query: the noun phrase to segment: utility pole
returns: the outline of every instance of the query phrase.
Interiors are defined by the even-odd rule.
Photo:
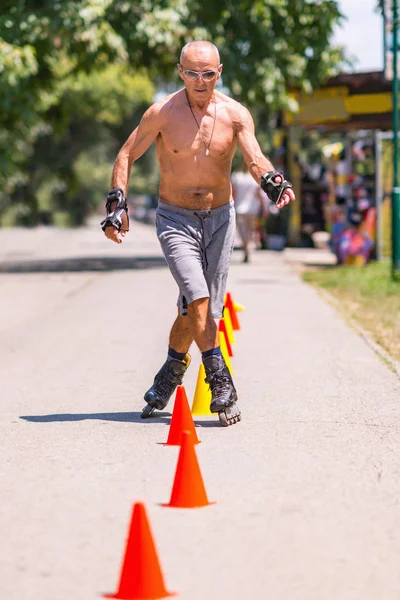
[[[392,277],[397,278],[400,274],[400,194],[398,164],[398,120],[399,115],[398,106],[398,65],[397,61],[398,49],[398,0],[393,0],[393,89],[393,178],[392,201]]]

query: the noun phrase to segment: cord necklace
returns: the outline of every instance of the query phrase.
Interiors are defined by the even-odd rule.
[[[214,120],[210,139],[207,147],[205,152],[206,156],[209,156],[210,152],[210,147],[213,136],[216,120],[216,102],[214,102]],[[200,125],[192,109],[192,107],[189,100],[188,94],[186,88],[185,91],[187,102],[193,117],[195,121],[200,133]],[[204,141],[200,134],[199,132],[200,138],[204,143]]]

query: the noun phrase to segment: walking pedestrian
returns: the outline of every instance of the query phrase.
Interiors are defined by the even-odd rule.
[[[232,192],[236,214],[237,227],[243,246],[243,262],[248,263],[250,259],[250,247],[255,237],[257,218],[265,216],[266,208],[266,204],[265,193],[257,182],[250,173],[247,165],[244,160],[241,169],[233,173],[231,178],[232,186]]]

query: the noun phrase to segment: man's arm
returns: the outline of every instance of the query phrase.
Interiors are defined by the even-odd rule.
[[[255,136],[254,122],[250,113],[244,106],[240,105],[234,117],[234,125],[239,146],[245,161],[249,168],[251,174],[256,181],[261,185],[262,176],[267,173],[276,172],[271,162],[262,152],[258,142]],[[277,207],[281,208],[286,205],[292,200],[295,200],[295,195],[292,188],[286,188],[277,202]],[[274,178],[274,182],[278,185],[284,180],[278,173]]]
[[[119,211],[119,220],[115,226],[103,222],[104,232],[107,238],[117,243],[121,243],[129,228],[129,221],[126,204],[126,198],[129,179],[132,165],[150,146],[156,138],[161,128],[161,103],[156,103],[149,108],[144,114],[139,125],[132,133],[119,152],[113,167],[111,182],[112,189],[108,196],[106,205],[107,213],[111,216],[115,214]],[[121,209],[117,208],[118,202],[113,200],[116,194],[120,196],[120,204],[125,204],[125,208]]]
[[[126,196],[129,178],[131,170],[132,164],[142,156],[154,141],[159,133],[161,125],[161,117],[160,113],[161,109],[160,103],[156,103],[149,108],[144,114],[138,127],[132,133],[119,152],[115,161],[112,174],[111,184],[112,188],[121,188]]]

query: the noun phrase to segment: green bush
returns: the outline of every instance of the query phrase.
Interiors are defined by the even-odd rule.
[[[23,226],[27,227],[32,226],[36,224],[36,214],[33,213],[32,209],[29,205],[21,203],[14,203],[5,209],[1,216],[0,221],[0,225],[3,227],[10,227]]]
[[[52,221],[54,226],[60,228],[68,228],[73,226],[73,217],[69,212],[61,211],[55,211],[52,215]]]

